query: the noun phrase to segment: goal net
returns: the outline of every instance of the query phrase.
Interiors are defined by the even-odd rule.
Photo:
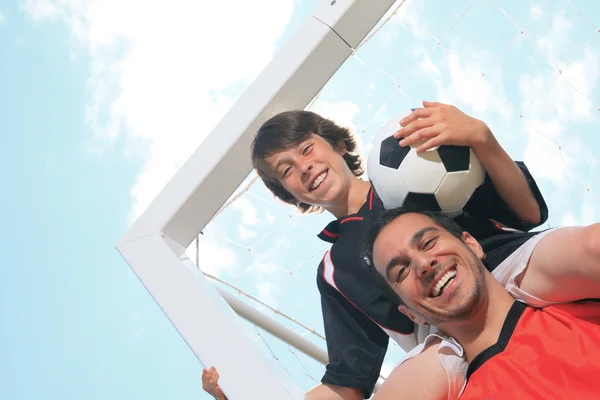
[[[423,99],[455,105],[466,113],[486,122],[512,158],[526,163],[545,197],[550,211],[549,220],[540,228],[588,224],[598,220],[599,182],[595,175],[600,147],[598,136],[599,96],[597,83],[600,72],[600,11],[592,2],[570,0],[538,1],[483,1],[408,0],[395,2],[375,27],[331,78],[307,108],[350,128],[357,134],[362,154],[367,156],[374,133],[392,117],[420,106]],[[316,236],[333,219],[329,214],[305,215],[276,199],[252,172],[186,250],[196,279],[208,279],[244,317],[242,321],[256,342],[290,379],[304,391],[319,383],[325,369],[326,349],[319,294],[315,283],[317,266],[329,245]],[[381,373],[383,380],[405,353],[391,340]]]

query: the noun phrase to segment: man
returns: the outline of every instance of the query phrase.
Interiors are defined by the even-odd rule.
[[[451,391],[451,395],[465,399],[543,399],[559,398],[596,399],[600,391],[600,303],[591,300],[565,304],[553,304],[540,309],[530,307],[515,299],[485,267],[483,260],[485,256],[479,243],[453,221],[438,213],[422,212],[396,209],[383,212],[365,233],[364,247],[365,261],[387,296],[397,304],[399,311],[418,324],[435,326],[446,345],[441,347],[440,360],[452,379],[450,385],[461,383],[458,391]],[[381,389],[378,398],[393,398],[390,390]],[[424,350],[427,345],[421,345],[407,356],[413,356]]]

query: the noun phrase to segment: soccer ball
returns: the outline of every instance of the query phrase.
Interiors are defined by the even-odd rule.
[[[375,137],[367,159],[367,175],[375,192],[387,210],[405,205],[412,205],[425,210],[441,211],[452,218],[462,214],[463,209],[475,190],[484,183],[485,170],[471,148],[445,145],[417,154],[415,148],[423,142],[407,147],[401,147],[393,135],[400,127],[399,122],[402,118],[393,118],[381,128]]]

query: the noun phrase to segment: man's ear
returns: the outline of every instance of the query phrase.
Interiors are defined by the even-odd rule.
[[[427,325],[427,322],[422,317],[415,314],[407,307],[404,305],[399,305],[398,308],[399,311],[404,314],[414,322],[417,324],[422,325]]]
[[[466,231],[462,233],[462,239],[481,261],[484,257],[484,253],[482,248],[479,242],[471,235],[467,232]]]

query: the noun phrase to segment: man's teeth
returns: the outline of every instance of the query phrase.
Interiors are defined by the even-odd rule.
[[[313,190],[319,187],[320,185],[326,177],[327,175],[327,171],[325,171],[317,177],[313,183],[311,185],[311,190]]]
[[[432,294],[433,296],[431,297],[437,297],[443,293],[443,290],[448,283],[456,276],[456,270],[453,269],[445,273],[443,277],[439,280],[435,286]]]

